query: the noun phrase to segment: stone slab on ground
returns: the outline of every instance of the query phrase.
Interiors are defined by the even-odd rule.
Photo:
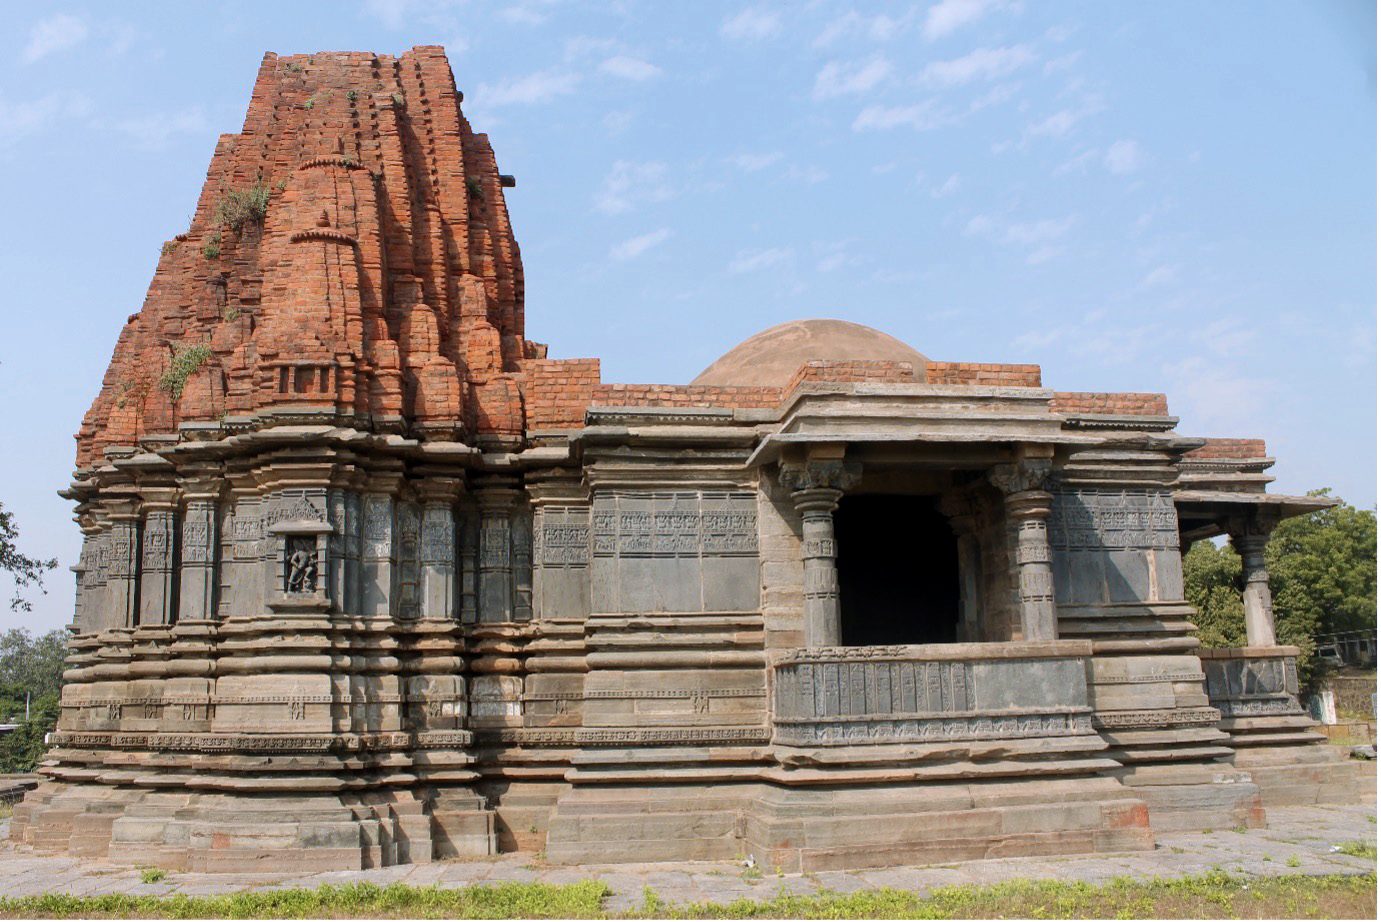
[[[1083,881],[1096,885],[1120,877],[1140,880],[1201,874],[1216,869],[1251,877],[1366,873],[1375,869],[1375,862],[1333,850],[1348,842],[1376,843],[1376,806],[1368,804],[1276,808],[1270,811],[1270,825],[1263,828],[1161,834],[1154,852],[1119,855],[987,859],[924,867],[821,872],[805,875],[747,872],[738,862],[701,862],[547,867],[532,854],[514,853],[486,859],[453,860],[368,870],[312,873],[214,874],[172,871],[158,883],[144,884],[137,869],[35,852],[32,848],[0,840],[0,897],[25,897],[49,892],[83,895],[112,893],[205,895],[362,882],[384,885],[397,881],[418,886],[436,885],[451,888],[518,880],[559,884],[589,879],[603,880],[613,892],[605,907],[614,913],[643,907],[649,887],[663,903],[727,902],[741,898],[767,900],[783,892],[809,895],[824,889],[845,893],[883,887],[925,892],[944,886],[986,884],[1015,879]]]

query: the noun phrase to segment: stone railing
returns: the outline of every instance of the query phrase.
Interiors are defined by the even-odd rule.
[[[1293,647],[1256,647],[1200,651],[1210,702],[1226,718],[1277,716],[1299,716],[1304,713],[1299,702],[1299,685],[1296,661],[1299,651]]]
[[[1086,661],[1091,647],[1084,640],[1037,643],[990,643],[902,646],[809,648],[789,652],[772,663],[775,741],[785,745],[822,746],[1050,737],[1093,733],[1087,695]]]

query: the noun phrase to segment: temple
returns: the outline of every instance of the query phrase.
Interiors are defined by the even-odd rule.
[[[688,386],[604,383],[598,359],[554,359],[526,336],[523,272],[491,146],[468,126],[444,51],[422,46],[396,57],[351,52],[264,58],[242,131],[220,138],[190,228],[165,245],[143,309],[125,323],[100,391],[80,427],[71,499],[84,537],[61,716],[40,786],[15,811],[10,834],[21,843],[129,864],[230,871],[264,867],[348,869],[540,848],[555,863],[755,858],[789,872],[1016,855],[1152,849],[1157,831],[1261,825],[1274,805],[1356,800],[1360,781],[1299,707],[1295,649],[1276,644],[1263,546],[1274,524],[1332,501],[1269,493],[1264,443],[1182,436],[1160,394],[1059,392],[1045,387],[1039,366],[940,362],[859,323],[815,319],[776,326],[732,349]],[[1226,534],[1242,554],[1247,649],[1201,651],[1183,589],[1182,556],[1192,541]]]

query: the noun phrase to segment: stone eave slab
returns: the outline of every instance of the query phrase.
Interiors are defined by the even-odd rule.
[[[1176,506],[1186,511],[1202,512],[1210,515],[1243,512],[1249,507],[1266,507],[1275,509],[1284,518],[1302,515],[1340,505],[1342,501],[1336,497],[1290,495],[1255,492],[1181,490],[1172,494]]]
[[[957,426],[929,430],[911,423],[890,431],[845,426],[815,429],[800,432],[774,433],[765,435],[746,463],[750,466],[763,465],[779,461],[785,446],[831,443],[905,444],[909,443],[946,444],[1011,444],[1016,443],[1078,446],[1093,446],[1103,444],[1106,440],[1100,437],[1077,435],[1060,431],[1011,429],[979,432]]]

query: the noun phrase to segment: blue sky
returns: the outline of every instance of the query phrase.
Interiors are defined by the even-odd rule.
[[[764,327],[796,317],[835,316],[879,327],[939,361],[1039,362],[1054,389],[1165,391],[1184,434],[1267,438],[1281,492],[1328,486],[1358,506],[1376,503],[1376,26],[1374,6],[1360,2],[1019,2],[952,0],[906,4],[694,2],[459,2],[5,3],[0,62],[0,161],[7,197],[0,229],[0,421],[9,443],[0,457],[0,501],[16,514],[26,551],[72,564],[79,548],[69,504],[55,496],[72,471],[73,433],[97,389],[122,322],[141,305],[162,241],[186,228],[218,134],[239,130],[261,54],[345,50],[398,53],[415,44],[445,44],[474,128],[489,134],[502,170],[519,178],[507,198],[527,270],[528,335],[560,357],[601,356],[605,381],[685,383],[732,345]],[[71,574],[59,570],[29,617],[0,612],[0,626],[57,627],[71,618]]]

